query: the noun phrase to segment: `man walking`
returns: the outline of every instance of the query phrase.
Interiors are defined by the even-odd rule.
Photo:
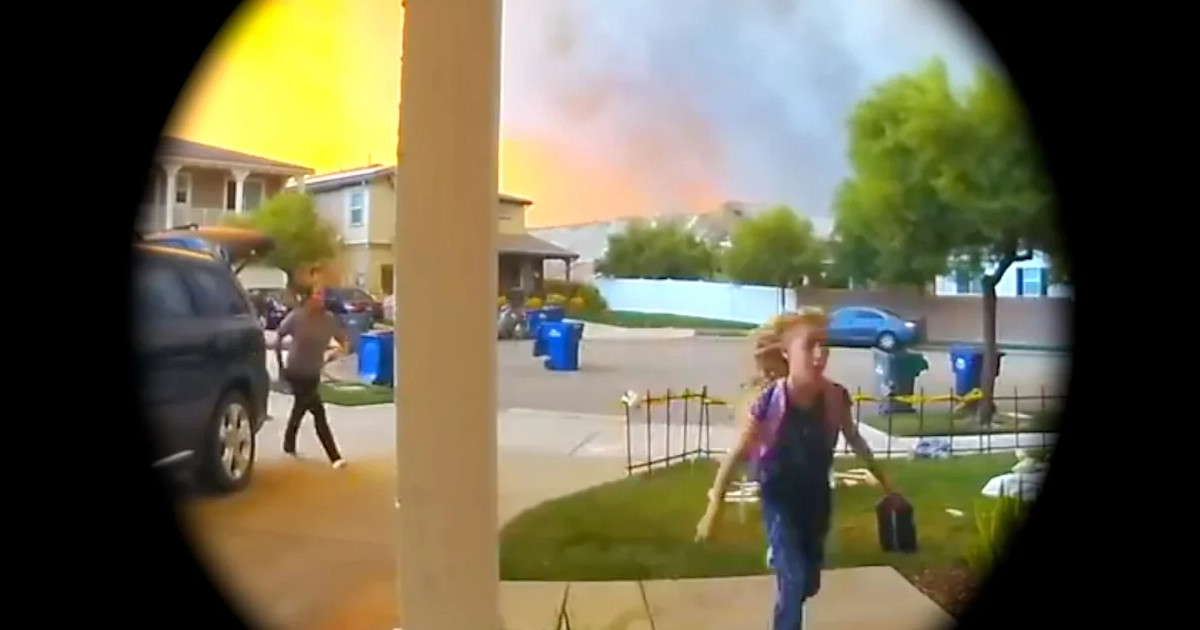
[[[346,336],[337,317],[326,309],[322,290],[316,288],[303,300],[301,305],[286,316],[277,328],[276,358],[283,378],[290,386],[295,400],[285,429],[283,451],[296,457],[296,437],[304,413],[311,413],[318,438],[334,468],[342,468],[346,463],[339,451],[330,428],[319,388],[323,367],[330,361],[345,353]],[[283,340],[289,336],[292,340],[285,365],[282,355]],[[336,341],[337,347],[330,353],[330,341]]]

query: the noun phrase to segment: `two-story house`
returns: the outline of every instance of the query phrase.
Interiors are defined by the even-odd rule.
[[[1035,298],[1044,297],[1071,297],[1072,289],[1069,285],[1053,283],[1050,274],[1051,261],[1047,255],[1041,252],[1034,252],[1031,259],[1016,262],[1009,268],[996,286],[997,297]],[[935,279],[934,288],[936,295],[982,296],[982,280],[983,270],[973,273],[958,270]],[[990,273],[994,265],[990,263],[986,271]]]
[[[393,252],[396,199],[396,166],[371,165],[366,167],[307,177],[304,182],[305,190],[313,196],[317,208],[323,217],[337,228],[343,240],[338,259],[329,266],[333,279],[346,286],[357,286],[377,294],[390,293],[394,282]],[[524,214],[533,201],[501,193],[497,199],[498,292],[518,287],[531,291],[540,290],[545,263],[568,265],[579,255],[527,233]]]
[[[138,225],[142,231],[152,231],[193,223],[201,225],[219,224],[227,213],[252,211],[271,196],[283,190],[289,179],[299,182],[302,187],[305,176],[313,172],[311,168],[172,137],[164,136],[157,151],[154,164],[149,174]]]

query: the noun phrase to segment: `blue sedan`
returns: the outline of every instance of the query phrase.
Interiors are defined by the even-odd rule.
[[[886,309],[874,307],[846,307],[830,312],[829,342],[831,346],[850,347],[877,347],[884,350],[892,350],[899,346],[912,346],[924,340],[924,327],[922,321],[906,318]]]

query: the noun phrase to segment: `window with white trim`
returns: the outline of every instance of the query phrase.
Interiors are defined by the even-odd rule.
[[[244,179],[242,192],[243,200],[242,206],[244,211],[254,210],[261,206],[265,196],[265,184],[263,180],[255,178]],[[225,179],[225,210],[231,211],[236,209],[237,185],[235,179]]]
[[[357,190],[349,192],[348,199],[348,219],[350,227],[359,227],[364,224],[365,206],[365,192],[361,190]]]
[[[249,179],[244,182],[243,191],[243,209],[246,211],[254,210],[261,206],[265,197],[265,184],[263,180],[259,179]]]
[[[175,203],[181,205],[190,205],[191,193],[191,187],[192,181],[190,173],[184,172],[178,172],[176,178]]]
[[[1025,268],[1020,275],[1020,296],[1042,296],[1046,295],[1048,271],[1044,268]]]

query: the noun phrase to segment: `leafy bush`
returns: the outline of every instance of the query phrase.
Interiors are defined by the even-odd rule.
[[[543,286],[546,293],[564,296],[569,311],[573,313],[600,313],[608,310],[608,305],[596,287],[590,284],[573,281],[569,282],[564,280],[554,279],[545,279]]]
[[[978,577],[986,576],[1007,548],[1008,540],[1022,523],[1027,513],[1028,503],[1016,497],[1003,496],[995,500],[981,501],[976,510],[976,538],[967,555],[968,564]]]
[[[508,302],[507,297],[503,296],[498,296],[497,306],[500,308],[504,307]]]
[[[545,303],[548,305],[563,305],[567,303],[568,299],[565,295],[558,293],[548,293],[545,299]]]
[[[536,296],[532,296],[526,300],[526,308],[531,309],[535,309],[540,308],[544,305],[542,299]]]

